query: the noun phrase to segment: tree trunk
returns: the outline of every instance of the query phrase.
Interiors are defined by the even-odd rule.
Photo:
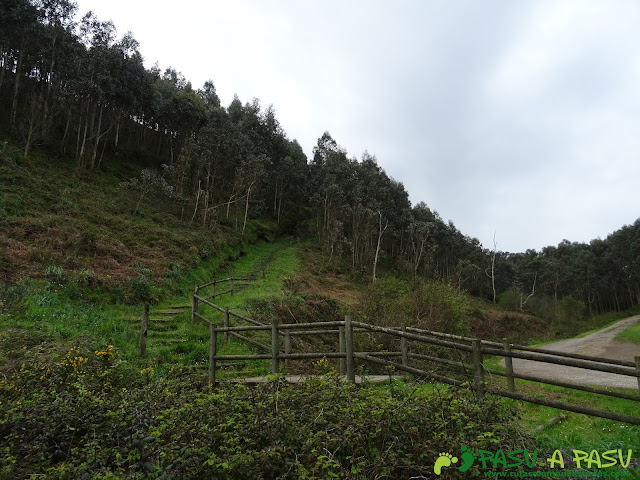
[[[194,220],[197,213],[197,212],[199,201],[200,196],[202,191],[200,187],[201,185],[201,181],[199,180],[197,193],[196,198],[195,206],[194,210],[189,226],[191,226]]]
[[[0,92],[1,92],[4,81],[7,60],[6,56],[6,52],[3,46],[0,45],[0,60],[1,64],[0,73]]]
[[[19,55],[16,69],[14,91],[11,111],[10,118],[10,125],[15,128],[16,115],[17,111],[18,97],[19,87],[21,75],[21,71],[23,60],[24,47],[25,41],[25,33],[23,33],[21,41],[20,51]]]
[[[382,227],[382,216],[379,211],[379,231],[378,238],[373,266],[373,282],[377,281],[376,280],[376,272],[381,242],[382,236],[386,230],[388,226],[388,221],[385,225],[384,230]]]
[[[241,234],[241,238],[243,237],[246,226],[247,219],[248,213],[249,202],[250,194],[251,189],[254,183],[254,181],[252,181],[247,191],[245,208],[245,212],[243,226]]]
[[[206,224],[207,220],[208,210],[210,191],[210,171],[208,168],[207,174],[206,181],[207,179],[207,184],[205,190],[205,200],[203,216],[202,227],[204,229],[206,229]]]
[[[522,298],[522,294],[521,293],[520,300],[520,310],[522,311],[524,306],[528,301],[531,297],[535,295],[535,289],[537,278],[537,271],[534,277],[534,281],[532,286],[532,290],[531,292],[523,302]]]
[[[281,194],[279,198],[278,208],[277,215],[277,223],[278,227],[280,225],[280,221],[282,209],[282,200],[283,202],[282,195],[282,191]]]
[[[71,121],[71,108],[69,108],[64,133],[61,141],[60,148],[60,152],[64,154],[66,149],[66,142],[68,135],[69,130]]]
[[[120,115],[118,115],[116,126],[115,138],[114,143],[114,149],[117,149],[119,142],[120,121]]]
[[[102,136],[100,133],[102,125],[102,122],[104,106],[101,102],[98,117],[98,121],[97,128],[94,133],[95,139],[91,154],[90,169],[95,169],[95,161],[96,161],[99,142]]]
[[[51,90],[52,90],[55,61],[55,50],[58,33],[57,29],[54,28],[54,34],[52,40],[52,48],[48,71],[49,77],[47,80],[47,92],[44,101],[43,111],[42,134],[45,139],[48,135],[49,109],[49,103],[51,99]]]
[[[28,156],[29,153],[36,136],[36,131],[40,125],[39,118],[40,108],[39,94],[33,92],[28,95],[29,107],[29,112],[28,127],[24,152],[24,157]]]

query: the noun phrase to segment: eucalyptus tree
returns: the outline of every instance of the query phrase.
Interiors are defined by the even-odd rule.
[[[46,70],[43,70],[42,75],[47,84],[46,93],[43,104],[43,136],[47,136],[51,125],[50,116],[52,104],[55,100],[55,89],[61,87],[61,82],[64,78],[64,70],[63,65],[58,65],[61,59],[69,58],[73,53],[72,45],[75,41],[75,35],[74,31],[76,26],[75,18],[78,8],[77,3],[72,0],[41,0],[40,8],[43,22],[45,29],[48,63]]]
[[[15,127],[17,115],[19,94],[22,81],[26,74],[29,66],[27,58],[30,53],[34,53],[37,48],[33,40],[37,39],[40,26],[39,19],[39,12],[35,5],[27,0],[3,0],[0,4],[0,49],[2,56],[2,70],[0,74],[0,87],[4,85],[6,73],[12,74],[13,91],[11,96],[12,100],[9,112],[9,121],[11,126]]]
[[[349,160],[345,150],[339,147],[328,132],[324,132],[313,151],[313,157],[310,167],[312,195],[311,201],[316,210],[316,223],[320,241],[326,250],[332,253],[337,249],[341,249],[347,241],[344,233],[344,224],[341,213],[347,206],[347,196],[354,184],[355,170],[354,166],[357,162]]]
[[[308,213],[304,208],[309,202],[309,171],[307,163],[307,158],[302,148],[296,140],[290,141],[286,140],[287,153],[281,160],[274,165],[274,214],[277,224],[291,232],[296,228],[298,223],[303,222]],[[286,219],[286,225],[283,225],[283,219]]]

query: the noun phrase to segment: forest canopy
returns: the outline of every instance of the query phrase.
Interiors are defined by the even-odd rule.
[[[627,309],[640,303],[640,219],[606,237],[586,243],[562,242],[558,245],[519,253],[499,252],[460,232],[451,221],[445,221],[424,203],[412,205],[402,183],[390,177],[367,151],[359,157],[350,156],[327,131],[321,135],[309,159],[297,141],[286,136],[272,106],[263,107],[257,99],[244,103],[236,96],[228,106],[222,105],[212,80],[197,89],[176,69],[145,68],[138,42],[130,31],[119,38],[114,23],[97,18],[92,12],[80,16],[77,4],[71,0],[0,0],[0,133],[20,145],[26,157],[34,148],[73,162],[75,172],[99,175],[105,162],[135,162],[141,175],[122,183],[139,193],[139,203],[148,195],[164,196],[166,208],[201,229],[233,228],[242,236],[248,219],[271,218],[283,233],[315,237],[326,256],[345,263],[355,273],[376,280],[379,264],[408,276],[441,281],[516,310],[574,302],[587,313]]]

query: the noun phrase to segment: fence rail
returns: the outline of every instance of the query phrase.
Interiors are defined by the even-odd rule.
[[[635,363],[574,354],[567,354],[546,349],[484,340],[409,327],[384,327],[356,321],[347,316],[341,321],[281,324],[274,319],[271,324],[265,324],[219,306],[198,294],[199,289],[216,284],[211,282],[194,290],[192,320],[200,319],[208,323],[210,328],[209,382],[215,385],[218,363],[242,360],[271,360],[271,372],[280,374],[282,361],[286,372],[290,370],[292,360],[339,359],[341,372],[348,380],[355,381],[355,361],[390,367],[423,378],[456,386],[470,385],[479,400],[489,393],[527,402],[632,424],[640,426],[640,417],[541,398],[516,391],[516,379],[524,380],[633,401],[640,401],[640,356],[635,357]],[[622,392],[542,378],[513,372],[512,358],[528,360],[634,377],[638,379],[638,394]],[[354,335],[363,333],[385,335],[400,340],[400,351],[355,351]],[[321,335],[336,342],[337,351],[292,353],[292,336]],[[225,342],[232,336],[259,348],[263,353],[244,355],[221,355],[217,353],[218,334],[223,334]],[[217,324],[198,312],[200,303],[224,314],[222,325]],[[412,346],[416,350],[441,347],[458,356],[458,360],[412,351]],[[485,356],[504,357],[505,371],[484,367]],[[271,340],[263,343],[241,333],[266,332]],[[454,369],[455,378],[436,371],[432,364],[442,365]],[[506,378],[506,388],[497,388],[492,377],[487,382],[486,375]],[[251,325],[230,325],[231,318],[243,321]]]

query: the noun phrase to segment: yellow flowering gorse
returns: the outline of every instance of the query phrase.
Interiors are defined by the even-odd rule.
[[[112,345],[107,345],[104,350],[97,350],[95,351],[95,355],[101,358],[110,358],[114,357],[114,346]]]

